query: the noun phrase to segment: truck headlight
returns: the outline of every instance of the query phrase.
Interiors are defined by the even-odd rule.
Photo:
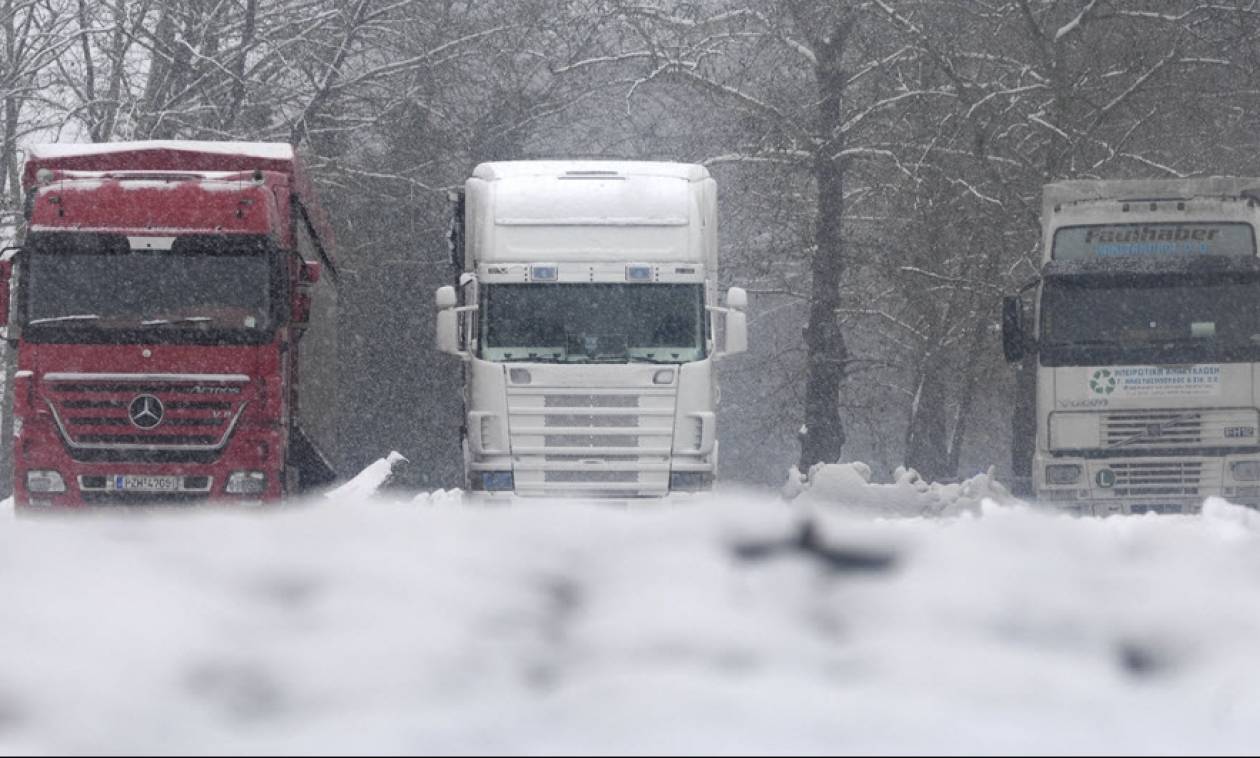
[[[59,472],[50,470],[34,470],[26,472],[27,491],[41,493],[61,493],[66,491],[65,481]]]
[[[230,494],[261,494],[265,491],[267,484],[267,478],[265,472],[255,471],[239,471],[230,473],[224,491]]]
[[[1046,466],[1045,471],[1046,483],[1056,485],[1069,485],[1074,484],[1080,479],[1082,471],[1082,466],[1078,464],[1052,464]]]
[[[1243,461],[1236,461],[1231,463],[1231,473],[1235,481],[1255,481],[1260,480],[1260,461],[1254,460],[1245,460]]]
[[[692,492],[710,489],[712,485],[712,480],[707,472],[684,472],[676,471],[670,473],[670,490],[682,492]]]
[[[472,480],[472,488],[484,491],[512,491],[514,487],[514,479],[512,471],[488,471],[475,473]]]

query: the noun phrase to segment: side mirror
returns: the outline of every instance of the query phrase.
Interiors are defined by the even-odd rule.
[[[455,288],[451,286],[442,286],[436,292],[436,304],[439,310],[443,310],[453,308],[457,305],[457,296]]]
[[[733,308],[725,312],[725,337],[723,355],[730,355],[745,352],[748,344],[747,329],[747,313]]]
[[[1005,296],[1002,302],[1002,341],[1005,358],[1009,362],[1018,362],[1024,358],[1027,348],[1027,338],[1023,315],[1023,306],[1019,296]]]
[[[450,286],[443,286],[437,290],[435,299],[438,309],[436,320],[436,348],[442,352],[463,357],[464,353],[460,348],[459,335],[458,311],[456,309],[457,299],[455,289]]]
[[[292,295],[290,320],[293,325],[298,326],[303,326],[309,323],[312,305],[312,297],[309,291],[303,288],[299,288],[294,291]]]
[[[320,281],[322,273],[322,264],[319,262],[303,261],[298,272],[298,285],[314,285]]]
[[[711,311],[721,313],[724,318],[724,342],[722,350],[716,353],[713,357],[720,358],[747,351],[747,314],[743,311],[747,306],[748,299],[746,291],[739,287],[730,287],[727,293],[725,307],[710,307]]]

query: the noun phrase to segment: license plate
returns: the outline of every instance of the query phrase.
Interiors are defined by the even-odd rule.
[[[143,475],[118,475],[113,477],[113,489],[120,491],[145,492],[173,492],[180,490],[180,477],[173,476]]]

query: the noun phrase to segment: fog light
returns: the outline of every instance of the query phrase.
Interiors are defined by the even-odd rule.
[[[229,494],[261,494],[266,490],[267,478],[265,472],[253,471],[238,471],[230,474],[226,484],[225,491]]]
[[[1260,461],[1252,460],[1244,460],[1231,463],[1231,472],[1234,480],[1239,481],[1255,481],[1260,480]]]
[[[670,489],[676,491],[691,492],[709,489],[711,485],[711,477],[705,472],[671,472],[670,479]]]
[[[65,483],[61,475],[56,471],[44,470],[27,471],[27,491],[35,493],[61,493],[66,491]]]
[[[481,472],[479,476],[474,476],[474,485],[481,484],[480,489],[484,491],[512,491],[514,488],[514,479],[511,471],[493,471],[489,472]]]
[[[1082,466],[1078,464],[1052,464],[1045,467],[1045,475],[1047,484],[1060,485],[1068,485],[1075,484],[1080,478],[1082,471]]]
[[[653,381],[656,384],[672,384],[675,373],[673,369],[663,369],[658,371],[654,374]]]

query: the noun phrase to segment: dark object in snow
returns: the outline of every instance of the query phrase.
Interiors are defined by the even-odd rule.
[[[1117,646],[1116,651],[1119,663],[1124,672],[1135,677],[1144,677],[1153,675],[1166,668],[1168,663],[1164,656],[1150,646],[1132,641],[1121,641]]]
[[[803,554],[818,560],[826,568],[837,573],[886,571],[895,564],[895,555],[891,552],[840,546],[826,544],[819,535],[815,523],[810,519],[801,522],[795,534],[783,539],[756,541],[746,541],[735,544],[732,549],[737,559],[752,562],[786,555]]]

